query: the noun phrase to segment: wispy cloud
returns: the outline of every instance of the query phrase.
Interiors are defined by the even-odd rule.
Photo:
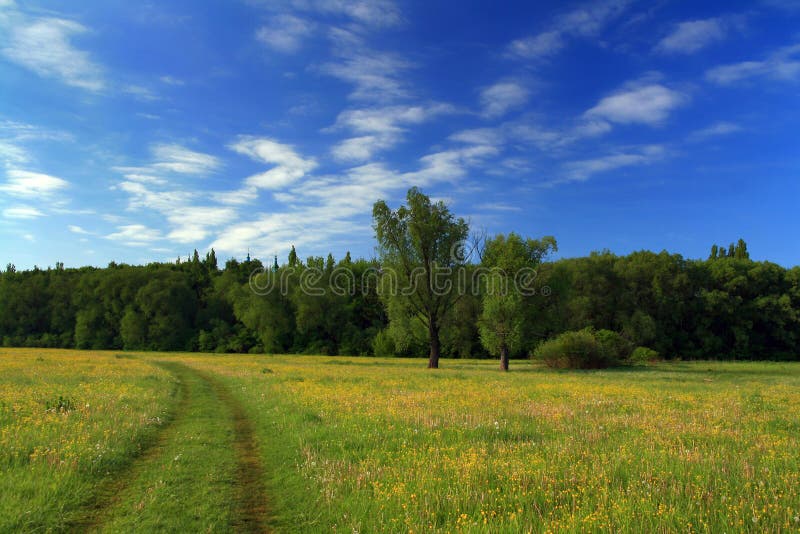
[[[44,216],[45,214],[38,209],[31,206],[23,205],[17,205],[2,210],[3,217],[10,219],[32,219]]]
[[[284,53],[289,53],[296,52],[303,44],[305,39],[309,37],[313,31],[313,23],[296,16],[288,14],[282,14],[276,16],[266,25],[259,28],[256,33],[257,40],[273,50]]]
[[[447,149],[425,155],[418,160],[416,169],[408,172],[398,172],[381,163],[371,163],[351,168],[334,175],[309,177],[295,184],[288,190],[274,193],[274,198],[284,206],[273,212],[259,214],[252,220],[238,222],[222,230],[212,244],[217,251],[238,252],[250,247],[259,254],[269,254],[276,250],[286,249],[292,244],[309,248],[330,246],[331,242],[346,235],[350,241],[359,236],[366,238],[370,231],[370,225],[365,220],[374,201],[403,191],[412,185],[425,187],[444,182],[461,183],[471,167],[484,165],[488,158],[498,155],[498,148],[482,145],[473,145]]]
[[[164,84],[175,86],[181,86],[185,85],[185,80],[180,79],[173,76],[165,75],[158,78]]]
[[[403,75],[412,65],[397,54],[373,50],[366,45],[361,37],[350,31],[337,28],[330,31],[330,35],[333,45],[334,60],[323,64],[318,68],[321,72],[351,84],[355,87],[349,96],[354,100],[385,102],[408,98],[411,94]]]
[[[394,2],[389,0],[295,0],[294,4],[299,7],[305,7],[325,13],[344,15],[358,22],[369,26],[378,28],[395,26],[401,23],[403,19],[400,10]]]
[[[273,165],[270,170],[251,176],[245,182],[247,186],[260,189],[274,189],[284,187],[302,178],[318,165],[313,158],[303,158],[289,145],[283,144],[271,139],[248,136],[241,136],[238,140],[229,146],[231,150],[249,157],[254,160]]]
[[[331,151],[336,159],[342,161],[367,161],[378,152],[392,147],[401,142],[406,131],[405,126],[422,124],[439,116],[457,112],[453,106],[443,103],[428,104],[345,110],[340,114],[331,130],[347,129],[356,135],[334,145]]]
[[[596,174],[631,166],[646,165],[664,157],[666,152],[665,148],[660,145],[649,145],[642,147],[591,159],[569,162],[564,165],[566,181],[584,181]]]
[[[144,86],[132,84],[120,86],[120,91],[121,91],[132,96],[138,100],[145,102],[153,102],[158,100],[161,98],[154,91]]]
[[[722,85],[727,85],[755,78],[766,78],[781,81],[797,81],[800,77],[800,43],[781,48],[761,60],[753,60],[719,66],[706,71],[705,78],[710,81]]]
[[[76,47],[72,42],[73,37],[87,33],[88,28],[74,21],[58,18],[43,18],[33,19],[17,14],[11,20],[11,26],[3,29],[9,34],[0,52],[8,59],[44,77],[57,79],[68,85],[91,91],[101,91],[106,85],[102,68],[90,58],[88,53]]]
[[[150,147],[156,161],[151,165],[155,169],[182,174],[197,175],[202,175],[207,174],[219,168],[222,165],[219,159],[213,156],[191,150],[177,144],[157,144]]]
[[[81,227],[76,225],[68,225],[68,230],[73,233],[81,235],[91,235],[91,232],[89,232]]]
[[[36,198],[49,197],[54,193],[69,186],[69,182],[57,177],[45,174],[32,172],[16,169],[11,169],[6,172],[8,178],[5,183],[0,184],[0,193],[4,193],[15,197]]]
[[[691,54],[716,42],[724,40],[727,35],[728,24],[721,18],[711,18],[707,19],[687,21],[677,24],[671,33],[660,40],[653,50],[657,52],[667,54]]]
[[[483,110],[483,115],[488,118],[496,118],[504,115],[509,111],[521,107],[528,101],[529,93],[528,89],[519,83],[514,81],[502,81],[486,88],[481,91],[481,102]]]
[[[620,124],[640,124],[657,125],[666,120],[671,112],[687,103],[689,99],[688,95],[656,83],[646,83],[634,82],[625,86],[618,91],[600,100],[598,104],[585,113],[586,118],[597,118]]]
[[[517,212],[522,211],[521,207],[506,203],[500,202],[493,202],[487,203],[477,204],[475,207],[480,210],[492,211],[509,212]]]
[[[517,56],[528,59],[537,59],[546,58],[554,55],[562,49],[565,45],[565,37],[561,31],[557,30],[550,30],[531,36],[513,41],[508,45],[508,50],[511,55]]]
[[[604,27],[617,18],[624,12],[630,2],[626,0],[609,0],[585,5],[565,13],[554,20],[547,29],[539,33],[512,41],[508,46],[507,51],[509,55],[525,59],[544,59],[554,55],[565,46],[569,38],[584,38],[596,36]]]
[[[159,231],[140,224],[134,224],[130,225],[125,225],[117,227],[117,231],[106,236],[107,239],[119,242],[127,246],[145,246],[150,245],[162,239],[162,235]]]
[[[694,131],[689,136],[689,140],[698,141],[716,137],[723,136],[742,131],[744,129],[739,125],[731,122],[723,121],[718,121],[705,128]]]
[[[210,234],[212,228],[216,228],[235,220],[237,215],[236,211],[230,207],[208,206],[187,206],[178,207],[167,214],[167,220],[173,228],[167,236],[168,239],[182,243],[191,243],[203,240]]]

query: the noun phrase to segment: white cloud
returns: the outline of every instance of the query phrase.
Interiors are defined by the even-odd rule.
[[[561,32],[557,30],[551,30],[532,36],[512,41],[509,46],[509,52],[513,55],[528,59],[546,58],[554,55],[564,47],[565,43],[565,39]]]
[[[8,180],[4,184],[0,184],[0,193],[5,193],[12,196],[19,197],[33,197],[38,198],[50,196],[55,192],[65,188],[69,186],[69,182],[60,178],[41,173],[37,173],[16,169],[11,169],[7,171]]]
[[[710,81],[722,85],[727,85],[753,78],[767,78],[782,81],[795,81],[800,79],[800,58],[796,57],[800,54],[800,43],[779,49],[762,60],[754,60],[719,66],[706,71],[705,78]]]
[[[351,168],[338,175],[321,176],[299,182],[288,191],[275,194],[275,199],[286,205],[282,210],[266,214],[258,214],[253,220],[238,222],[222,230],[211,245],[218,251],[240,253],[250,247],[259,255],[268,255],[275,251],[288,249],[292,245],[312,250],[329,247],[331,242],[347,234],[348,239],[367,238],[371,232],[369,223],[366,219],[374,202],[380,198],[387,198],[390,194],[403,191],[413,185],[424,187],[443,182],[457,183],[466,176],[470,167],[485,164],[487,158],[500,152],[496,147],[475,145],[432,153],[420,158],[416,170],[402,173],[394,171],[379,163],[373,163]]]
[[[226,205],[243,205],[255,201],[258,196],[258,188],[246,185],[239,190],[219,192],[212,193],[212,196],[216,201]]]
[[[606,26],[621,15],[625,10],[630,2],[626,0],[606,0],[585,5],[563,14],[555,19],[546,30],[534,35],[518,39],[511,42],[507,49],[509,55],[525,59],[543,59],[553,55],[564,47],[568,38],[585,38],[595,36]]]
[[[481,93],[481,102],[483,109],[483,116],[490,118],[495,118],[504,115],[510,110],[521,107],[527,102],[529,95],[529,91],[519,83],[511,81],[503,81],[486,88]]]
[[[150,167],[154,169],[182,174],[199,175],[207,174],[215,170],[221,166],[219,159],[213,156],[190,150],[180,145],[174,144],[157,144],[150,147],[156,161]]]
[[[344,161],[366,161],[379,151],[388,149],[401,142],[406,131],[403,126],[421,124],[442,115],[456,112],[455,108],[449,104],[433,103],[434,104],[407,106],[393,106],[378,108],[347,110],[339,114],[336,122],[332,129],[348,129],[359,135],[344,140],[334,146],[331,151],[336,159]]]
[[[159,80],[163,83],[168,85],[179,86],[185,85],[185,82],[182,80],[172,76],[166,75],[160,77]]]
[[[711,18],[702,20],[687,21],[678,24],[672,32],[661,40],[655,47],[655,51],[667,54],[691,54],[715,42],[722,41],[726,37],[727,29],[725,22],[720,18]]]
[[[34,125],[8,120],[0,120],[0,165],[9,168],[18,168],[34,159],[31,154],[27,145],[32,142],[39,141],[56,141],[61,142],[73,140],[73,136],[65,132],[42,128]]]
[[[338,143],[332,147],[331,152],[335,159],[342,161],[366,161],[373,157],[375,153],[389,148],[396,143],[396,136],[382,135],[384,136],[371,135],[348,138]]]
[[[0,163],[7,165],[18,165],[23,164],[29,161],[29,156],[28,151],[18,145],[4,140],[0,140]]]
[[[279,52],[290,53],[297,51],[302,46],[304,39],[311,35],[313,26],[310,22],[295,16],[286,14],[282,14],[275,17],[269,25],[263,26],[257,30],[256,37],[259,41],[268,47]]]
[[[140,224],[134,224],[130,225],[117,226],[117,232],[107,235],[106,238],[110,240],[119,242],[127,246],[146,246],[162,239],[161,233],[158,230],[150,228]]]
[[[72,36],[87,33],[87,28],[77,22],[56,18],[45,18],[30,20],[20,18],[13,22],[10,28],[6,29],[9,33],[7,42],[0,52],[10,60],[44,77],[56,78],[69,85],[91,91],[101,91],[105,86],[101,68],[89,58],[89,54],[75,47],[71,41]]]
[[[471,144],[498,145],[505,141],[505,136],[501,129],[495,128],[478,128],[459,131],[449,136],[449,140]]]
[[[120,87],[120,91],[121,91],[132,96],[138,100],[145,102],[153,102],[159,100],[160,98],[157,94],[147,87],[133,84],[125,85]]]
[[[567,181],[584,181],[596,174],[631,166],[649,164],[664,157],[666,152],[663,146],[657,145],[649,145],[640,148],[619,153],[591,159],[569,162],[565,164],[566,177]]]
[[[312,158],[304,159],[289,145],[283,144],[267,138],[261,138],[249,136],[241,136],[235,143],[228,145],[230,149],[258,161],[274,165],[273,169],[251,176],[244,182],[249,188],[266,189],[277,189],[287,186],[300,179],[317,167],[316,161]]]
[[[403,20],[399,9],[393,1],[386,0],[296,0],[295,5],[300,6],[305,5],[319,11],[344,15],[364,24],[374,27],[389,27],[399,25]]]
[[[118,167],[113,167],[114,171],[122,173],[127,180],[143,183],[159,185],[163,185],[168,182],[164,179],[152,174],[153,170],[146,167],[129,167],[122,166]]]
[[[3,210],[3,217],[11,219],[31,219],[44,216],[45,214],[36,208],[30,206],[18,205],[7,208]]]
[[[132,210],[143,209],[151,209],[165,213],[167,213],[179,206],[185,205],[191,201],[195,196],[193,193],[184,191],[154,191],[150,189],[144,184],[136,182],[124,181],[117,185],[117,188],[129,194],[131,198],[129,200],[128,209]]]
[[[167,216],[168,222],[172,225],[173,229],[166,238],[182,243],[196,242],[206,238],[209,234],[211,229],[230,222],[236,218],[237,214],[234,209],[227,207],[205,206],[188,206],[175,208]]]
[[[505,122],[496,127],[464,130],[452,134],[448,139],[468,144],[493,146],[498,148],[505,145],[512,146],[532,145],[543,151],[551,152],[554,150],[563,148],[580,140],[599,136],[609,132],[612,128],[609,123],[601,119],[583,118],[553,127],[545,127],[535,122],[529,116],[521,119]],[[529,169],[529,164],[525,162],[513,170]]]
[[[82,235],[90,235],[92,234],[81,227],[76,225],[68,225],[68,228],[70,232]]]
[[[355,100],[385,102],[408,98],[410,93],[403,75],[412,65],[398,55],[369,49],[360,37],[349,31],[335,28],[329,33],[334,45],[335,61],[323,64],[318,68],[322,72],[355,86],[349,97]]]
[[[505,203],[499,202],[494,202],[490,203],[485,203],[476,205],[475,207],[480,210],[496,211],[507,212],[515,212],[522,211],[521,207]]]
[[[692,132],[689,136],[690,139],[695,141],[704,140],[709,138],[723,136],[742,131],[744,129],[737,124],[724,121],[719,121],[705,128]]]
[[[604,98],[594,107],[586,112],[584,116],[594,119],[598,118],[617,123],[628,124],[634,123],[656,125],[664,121],[670,113],[688,102],[688,97],[684,94],[658,84],[650,84],[640,86],[636,85],[627,87],[611,95]]]

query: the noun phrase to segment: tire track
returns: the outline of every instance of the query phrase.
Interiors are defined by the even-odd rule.
[[[166,370],[177,380],[176,392],[178,399],[164,424],[153,438],[144,445],[142,451],[130,460],[129,464],[108,476],[96,492],[93,499],[64,529],[69,532],[100,532],[112,516],[117,505],[121,503],[144,466],[157,461],[165,454],[165,449],[176,437],[177,430],[192,408],[193,394],[190,383],[204,382],[227,413],[233,430],[232,442],[236,463],[235,480],[233,484],[234,501],[231,505],[232,515],[230,528],[236,532],[257,533],[268,532],[268,502],[263,484],[264,471],[252,423],[243,406],[224,383],[212,373],[199,370],[182,363],[161,361],[152,363]]]
[[[237,476],[235,491],[236,498],[234,519],[232,527],[238,532],[268,532],[268,502],[263,483],[264,471],[252,423],[244,408],[227,387],[216,377],[209,373],[193,369],[192,371],[209,383],[220,401],[228,407],[233,421],[234,437],[234,447],[237,458]]]
[[[166,370],[178,381],[175,393],[179,398],[174,407],[166,416],[164,422],[157,432],[155,436],[143,443],[141,451],[131,459],[129,463],[119,470],[110,474],[100,485],[90,503],[86,505],[78,517],[68,522],[65,529],[68,532],[94,532],[100,529],[106,518],[108,513],[121,499],[125,489],[136,476],[136,471],[141,464],[155,459],[162,454],[162,450],[165,444],[171,440],[177,423],[185,416],[189,408],[191,400],[191,391],[186,381],[174,365],[167,362],[158,362],[154,364]]]

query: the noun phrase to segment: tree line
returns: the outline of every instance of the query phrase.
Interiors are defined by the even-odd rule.
[[[454,216],[445,204],[433,201],[416,188],[407,194],[406,204],[393,210],[382,200],[374,204],[373,219],[379,254],[373,260],[311,256],[302,261],[293,247],[283,264],[230,259],[220,268],[214,251],[182,261],[144,265],[109,264],[107,268],[35,268],[18,272],[11,263],[0,275],[0,342],[4,346],[243,353],[292,353],[428,357],[428,366],[437,368],[440,357],[499,357],[507,370],[509,358],[531,355],[541,343],[560,334],[589,327],[616,332],[635,346],[650,347],[664,358],[711,359],[800,359],[800,267],[786,268],[771,262],[751,260],[744,240],[726,247],[714,245],[708,259],[687,259],[676,253],[641,251],[622,256],[604,250],[585,257],[551,260],[558,244],[553,237],[529,238],[514,233],[489,237],[471,235],[467,222]],[[254,291],[253,272],[284,280],[282,290]],[[330,291],[343,270],[362,282],[357,291]]]

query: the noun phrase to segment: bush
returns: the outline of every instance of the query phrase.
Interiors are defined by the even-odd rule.
[[[616,365],[629,359],[631,355],[633,347],[631,343],[620,334],[610,330],[602,329],[595,332],[595,337],[599,343],[602,354],[607,366]]]
[[[583,369],[601,367],[604,359],[598,342],[591,327],[578,331],[564,332],[555,338],[544,342],[534,351],[534,357],[543,361],[552,368],[578,368]]]
[[[579,331],[572,331],[563,333],[553,339],[543,342],[534,352],[534,357],[545,362],[549,366],[555,368],[588,369],[604,368],[621,364],[631,360],[631,343],[617,333],[609,330],[602,330],[596,331],[590,327]]]
[[[631,363],[643,363],[655,361],[659,360],[659,353],[656,351],[647,347],[639,346],[633,351],[630,357]]]

